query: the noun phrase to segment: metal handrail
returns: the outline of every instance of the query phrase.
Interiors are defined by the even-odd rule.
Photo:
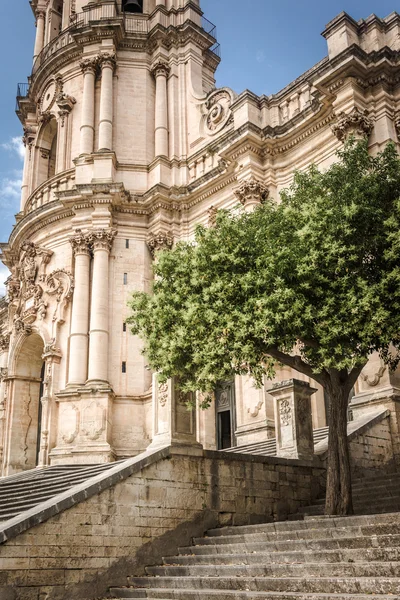
[[[16,111],[19,111],[21,108],[21,104],[20,104],[22,100],[27,98],[29,93],[29,84],[27,83],[19,83],[17,87],[16,107]]]
[[[215,39],[217,39],[217,29],[216,25],[215,25],[203,16],[202,19],[202,27],[208,35],[209,35]]]

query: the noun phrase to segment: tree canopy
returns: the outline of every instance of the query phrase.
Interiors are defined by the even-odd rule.
[[[261,383],[263,375],[272,376],[275,361],[280,361],[322,382],[329,369],[354,373],[355,380],[371,352],[378,351],[393,368],[399,360],[400,328],[400,273],[399,269],[400,231],[400,162],[394,145],[390,144],[376,157],[369,156],[366,143],[352,140],[338,154],[338,161],[324,172],[313,166],[306,172],[296,172],[292,186],[281,193],[281,203],[269,199],[252,213],[219,211],[215,228],[197,227],[194,242],[179,242],[173,250],[160,253],[154,268],[156,278],[152,295],[137,293],[132,298],[130,323],[133,331],[143,337],[149,365],[164,377],[179,376],[185,390],[212,391],[217,381],[232,375],[248,373]]]

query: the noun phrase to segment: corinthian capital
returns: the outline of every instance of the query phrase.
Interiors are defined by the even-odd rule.
[[[242,182],[236,190],[234,191],[235,195],[241,204],[245,206],[246,204],[250,203],[254,204],[254,203],[258,204],[262,203],[266,201],[269,195],[269,191],[267,187],[260,181],[252,177],[251,179]]]
[[[84,74],[91,72],[95,74],[97,69],[98,63],[98,56],[93,58],[81,60],[79,64],[81,69]]]
[[[77,229],[75,234],[70,240],[74,255],[90,255],[91,243],[88,234],[83,234],[81,230]]]
[[[168,77],[170,71],[170,67],[166,61],[162,59],[159,59],[152,65],[151,70],[152,74],[156,77],[160,75],[164,75],[162,76]]]
[[[361,110],[357,107],[355,107],[348,113],[341,112],[338,115],[336,123],[332,125],[332,130],[334,134],[340,141],[344,142],[351,134],[358,138],[368,137],[370,135],[373,128],[373,121],[368,115],[367,109]]]
[[[106,67],[110,67],[114,70],[116,66],[116,56],[114,52],[110,53],[111,52],[103,52],[105,53],[101,53],[98,57],[98,63],[102,69]]]
[[[35,15],[36,21],[39,19],[45,19],[46,15],[46,9],[44,8],[37,8],[35,11]]]
[[[94,251],[99,250],[106,250],[110,252],[117,232],[113,229],[101,229],[97,230],[92,230],[88,235],[89,239]]]
[[[156,234],[151,233],[148,238],[147,244],[152,255],[154,259],[158,251],[171,249],[173,245],[173,236],[169,233],[160,232]]]

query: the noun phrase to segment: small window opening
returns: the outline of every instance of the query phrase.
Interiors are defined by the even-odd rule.
[[[127,285],[128,281],[128,274],[126,273],[124,273],[123,280],[124,285]]]
[[[125,242],[125,248],[128,249],[129,249],[129,239],[126,239]]]
[[[123,324],[123,332],[126,332],[127,330],[127,324],[125,321]]]
[[[122,373],[126,373],[126,363],[124,360],[122,363]]]

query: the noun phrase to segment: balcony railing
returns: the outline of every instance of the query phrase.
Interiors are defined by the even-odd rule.
[[[19,111],[21,108],[21,101],[27,98],[28,97],[29,89],[29,84],[27,83],[19,83],[17,87],[16,106],[16,111]]]
[[[71,16],[70,21],[70,26],[75,27],[73,28],[86,26],[94,22],[110,20],[116,18],[118,15],[118,10],[117,6],[115,2],[110,2],[95,6],[91,6],[85,11]]]
[[[202,19],[202,27],[208,35],[209,35],[215,39],[217,39],[217,27],[203,16]]]
[[[145,18],[140,18],[136,17],[132,14],[124,13],[124,24],[126,33],[131,34],[143,34],[147,35],[149,32],[149,21]]]
[[[209,50],[209,51],[220,59],[221,57],[221,47],[219,43],[215,43]]]

